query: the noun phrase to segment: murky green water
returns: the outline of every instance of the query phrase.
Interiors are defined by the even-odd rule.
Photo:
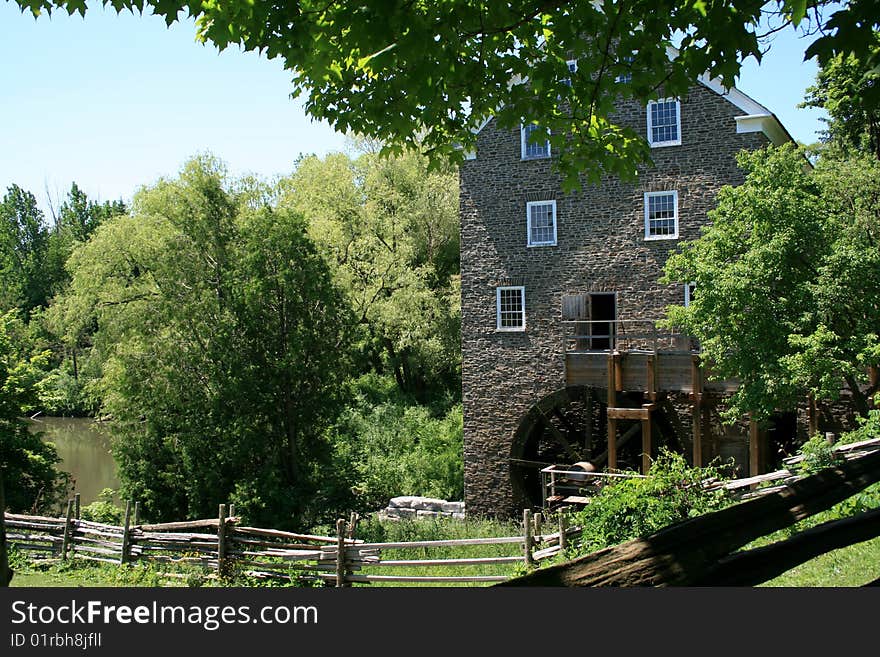
[[[59,468],[70,473],[75,482],[75,491],[81,493],[81,503],[85,505],[95,501],[103,488],[119,489],[119,482],[116,465],[109,451],[110,441],[106,430],[98,423],[86,418],[39,417],[30,421],[33,430],[44,432],[44,440],[54,442],[62,461]]]

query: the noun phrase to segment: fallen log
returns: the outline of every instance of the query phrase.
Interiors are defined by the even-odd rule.
[[[653,586],[692,585],[705,579],[721,560],[755,539],[791,525],[820,511],[825,510],[880,480],[880,452],[874,452],[792,483],[782,491],[739,503],[721,510],[674,524],[649,536],[604,549],[565,563],[552,566],[503,582],[501,586]]]

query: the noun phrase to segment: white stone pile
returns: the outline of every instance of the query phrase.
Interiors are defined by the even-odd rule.
[[[449,501],[433,498],[414,496],[400,496],[391,499],[387,507],[378,512],[380,517],[388,519],[405,519],[426,518],[447,517],[455,519],[465,519],[465,513],[464,502]]]

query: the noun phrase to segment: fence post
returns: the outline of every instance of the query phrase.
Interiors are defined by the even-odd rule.
[[[524,547],[524,560],[527,565],[534,565],[532,554],[533,543],[531,509],[524,509],[523,514]]]
[[[81,494],[76,492],[74,496],[75,512],[75,517],[78,521],[81,517],[81,512],[80,514],[81,506]]]
[[[533,515],[533,520],[535,542],[540,542],[542,534],[542,529],[543,517],[541,512],[535,512]]]
[[[351,512],[348,530],[348,538],[354,540],[357,526],[360,516],[355,512]]]
[[[232,503],[229,506],[229,517],[235,517],[235,505],[236,504]]]
[[[131,499],[126,502],[121,549],[120,564],[126,564],[129,560],[130,538],[130,526],[132,506]]]
[[[559,515],[559,541],[560,553],[565,551],[567,547],[567,536],[566,532],[567,528],[567,521],[566,516],[564,512],[560,510]]]
[[[337,519],[337,552],[336,575],[336,587],[345,587],[345,563],[346,559],[345,548],[345,541],[346,521],[343,519]]]
[[[66,560],[70,545],[70,540],[71,536],[70,532],[71,526],[71,520],[73,512],[74,500],[68,500],[62,546],[62,560]]]
[[[134,501],[134,520],[133,524],[137,527],[140,523],[140,505],[139,501]]]
[[[219,504],[218,527],[218,576],[223,577],[226,572],[226,528],[227,508],[226,504]]]

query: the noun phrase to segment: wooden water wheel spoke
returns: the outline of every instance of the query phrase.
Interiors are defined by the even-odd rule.
[[[544,422],[544,426],[549,430],[551,436],[573,461],[574,462],[580,461],[582,458],[581,454],[573,448],[567,438],[557,427],[553,425],[548,417],[542,412],[542,418]]]

